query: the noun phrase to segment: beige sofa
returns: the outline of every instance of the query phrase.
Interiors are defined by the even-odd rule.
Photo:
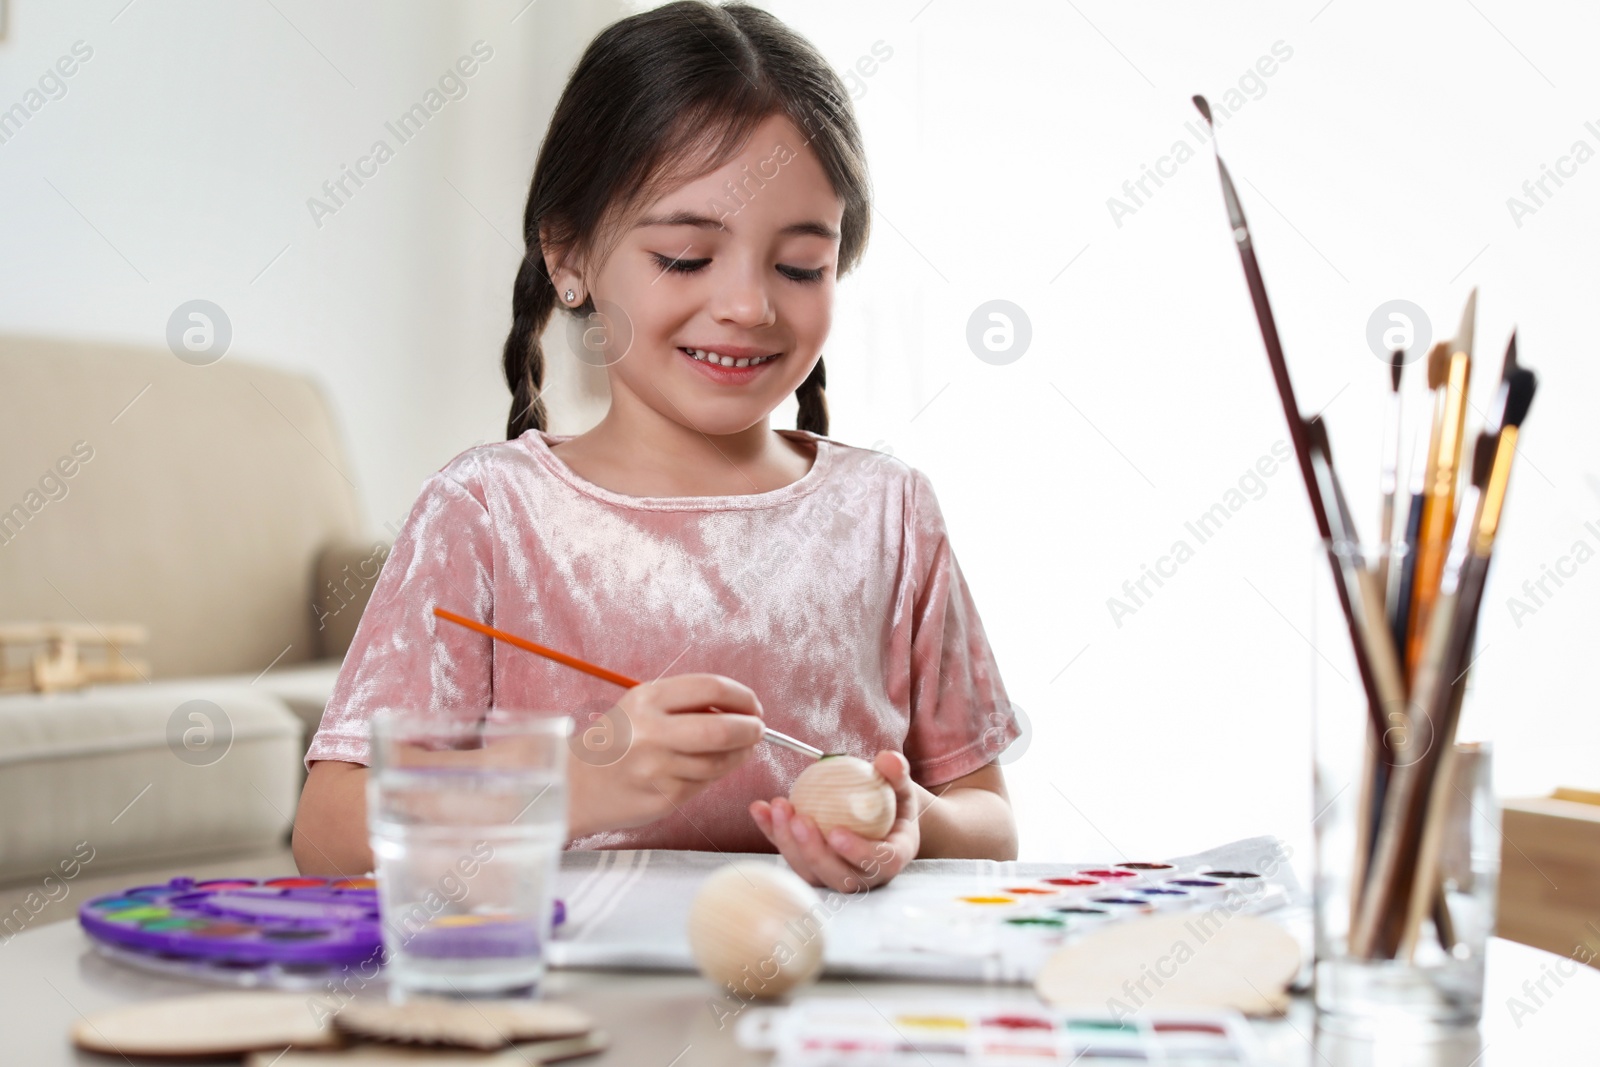
[[[60,693],[0,695],[0,942],[40,921],[70,917],[88,895],[179,873],[289,873],[294,867],[286,843],[303,774],[301,760],[388,545],[361,537],[354,483],[327,402],[313,381],[229,356],[206,367],[182,362],[167,350],[0,335],[0,622],[45,621],[143,624],[150,633],[142,681]]]

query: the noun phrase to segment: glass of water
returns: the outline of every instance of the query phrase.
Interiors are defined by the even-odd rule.
[[[545,971],[545,946],[550,938],[557,866],[567,833],[566,742],[572,722],[565,714],[493,710],[485,720],[424,711],[389,709],[374,715],[367,799],[370,840],[374,854],[390,990],[401,999],[409,992],[470,995],[513,995],[537,991]]]

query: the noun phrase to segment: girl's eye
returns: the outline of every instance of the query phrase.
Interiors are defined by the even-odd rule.
[[[693,273],[701,269],[711,261],[707,258],[692,260],[678,259],[655,253],[651,253],[661,270],[676,273]]]
[[[784,266],[779,266],[778,271],[795,282],[810,283],[818,282],[823,278],[824,268],[806,269]]]

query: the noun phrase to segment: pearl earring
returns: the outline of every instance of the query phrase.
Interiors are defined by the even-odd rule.
[[[571,303],[575,300],[576,293],[570,288],[565,291],[564,297],[566,302]]]

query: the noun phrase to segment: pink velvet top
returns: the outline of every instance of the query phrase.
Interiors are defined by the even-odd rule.
[[[518,439],[469,449],[428,479],[382,570],[305,760],[368,761],[367,721],[381,707],[424,707],[477,720],[498,709],[607,709],[621,696],[616,686],[433,617],[437,605],[638,679],[705,671],[732,677],[756,691],[770,726],[826,750],[870,758],[884,748],[905,752],[916,780],[931,788],[989,764],[1019,733],[999,673],[928,478],[899,459],[802,431],[779,432],[816,449],[811,469],[795,483],[764,493],[703,497],[635,497],[616,493],[581,478],[549,449],[569,437],[531,430]],[[773,851],[747,812],[749,801],[784,795],[809,758],[763,743],[743,765],[655,824],[580,838],[571,847]]]

